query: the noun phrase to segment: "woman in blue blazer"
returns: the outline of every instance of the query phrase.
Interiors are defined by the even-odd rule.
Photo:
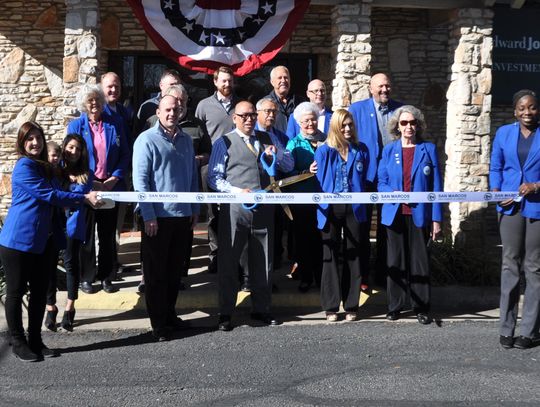
[[[94,85],[83,85],[77,96],[77,105],[82,115],[68,124],[67,134],[80,134],[84,139],[88,148],[90,170],[94,173],[93,189],[106,191],[115,190],[123,190],[125,187],[123,179],[128,169],[131,158],[128,142],[118,121],[103,112],[105,101],[105,96],[100,86]],[[94,293],[92,283],[96,280],[100,280],[103,290],[108,293],[116,291],[110,280],[112,274],[116,256],[116,239],[117,207],[97,211],[91,208],[87,209],[87,238],[81,248],[81,290],[86,293]],[[98,265],[96,271],[95,240],[95,234],[96,224],[99,241]]]
[[[323,250],[323,267],[321,281],[321,304],[328,321],[335,322],[338,318],[337,312],[342,301],[345,314],[346,321],[356,321],[363,271],[367,272],[369,257],[365,255],[365,243],[369,244],[369,228],[364,204],[320,204],[317,210],[318,227],[322,230]],[[332,117],[326,142],[315,151],[316,166],[311,170],[316,171],[317,179],[323,192],[336,193],[363,192],[368,164],[368,151],[365,145],[358,142],[351,114],[344,109],[338,109]],[[343,259],[342,267],[339,266],[340,250],[344,249],[341,255]]]
[[[388,270],[387,285],[388,307],[387,320],[397,320],[406,302],[408,289],[410,292],[411,302],[419,323],[428,325],[431,321],[428,313],[430,306],[429,259],[426,245],[430,234],[434,240],[441,231],[442,213],[441,205],[437,203],[414,203],[408,204],[388,203],[382,205],[381,223],[386,226],[387,236],[387,262]],[[393,192],[398,191],[409,192],[442,191],[442,182],[439,171],[436,147],[433,143],[425,142],[421,138],[426,126],[422,112],[413,106],[406,105],[397,109],[388,123],[388,131],[397,139],[384,147],[378,170],[378,192]]]
[[[45,356],[54,356],[55,352],[44,346],[41,336],[41,324],[44,316],[49,276],[43,267],[51,262],[50,256],[56,255],[57,249],[65,246],[65,239],[62,229],[62,224],[53,217],[53,206],[60,207],[80,206],[85,200],[93,205],[98,205],[96,191],[85,194],[65,192],[55,187],[54,179],[55,175],[47,159],[44,134],[40,126],[32,122],[26,122],[19,128],[17,140],[17,151],[20,157],[15,166],[12,175],[12,202],[0,235],[0,254],[5,272],[7,290],[5,305],[6,318],[11,342],[15,356],[24,361],[35,361]],[[28,340],[26,339],[22,320],[22,299],[28,287],[30,291],[28,310]]]
[[[515,94],[513,100],[514,112],[517,122],[503,126],[497,130],[493,145],[490,168],[490,186],[493,191],[518,191],[519,197],[502,202],[498,205],[500,233],[503,247],[502,256],[500,310],[500,343],[505,348],[517,347],[523,350],[532,346],[532,338],[537,328],[540,306],[540,221],[540,137],[538,126],[540,115],[538,100],[534,92],[527,90],[521,90]],[[520,293],[520,267],[523,267],[526,283],[519,337],[514,339]]]

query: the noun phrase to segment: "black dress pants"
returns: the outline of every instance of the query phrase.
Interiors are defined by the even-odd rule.
[[[345,311],[356,312],[359,306],[362,262],[360,260],[361,253],[362,235],[367,227],[367,222],[358,223],[350,205],[330,205],[327,223],[322,231],[323,257],[323,266],[321,282],[321,305],[324,311],[338,312],[341,300]],[[339,266],[340,252],[347,267]]]
[[[151,238],[145,233],[144,222],[141,222],[142,243],[143,273],[146,287],[145,295],[147,310],[153,330],[158,332],[163,330],[177,318],[175,307],[181,278],[181,271],[186,250],[185,245],[190,244],[191,217],[170,217],[166,218],[157,218],[158,226],[158,233]]]
[[[322,262],[322,245],[321,234],[317,226],[317,205],[305,205],[299,204],[297,205],[291,205],[290,208],[293,214],[293,229],[295,234],[294,238],[296,243],[295,259],[298,264],[301,281],[308,284],[315,282],[319,287],[321,282]]]
[[[412,217],[398,213],[392,225],[386,227],[388,252],[387,259],[388,271],[387,284],[388,312],[400,311],[406,306],[407,294],[410,290],[411,305],[416,313],[429,311],[430,305],[430,295],[429,260],[427,248],[428,232],[427,228],[418,228],[413,222]]]
[[[86,238],[85,243],[81,245],[80,254],[81,280],[87,282],[91,283],[97,280],[105,280],[110,279],[113,273],[113,269],[116,256],[116,228],[118,207],[107,209],[100,209],[96,210],[88,206],[86,208]],[[96,267],[96,252],[95,237],[96,224],[99,243],[99,249]]]
[[[51,257],[57,255],[58,250],[52,238],[49,238],[44,252],[40,254],[25,252],[0,246],[0,255],[4,268],[6,280],[5,312],[9,333],[13,343],[19,343],[25,341],[25,335],[22,316],[22,300],[25,293],[29,289],[28,314],[28,328],[29,340],[37,342],[41,340],[41,326],[45,312],[46,298],[49,282],[49,271],[46,266],[51,263]]]

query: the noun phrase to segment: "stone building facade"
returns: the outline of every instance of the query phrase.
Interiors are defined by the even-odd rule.
[[[393,78],[394,98],[417,106],[424,111],[429,127],[428,138],[437,144],[445,178],[445,189],[449,191],[482,191],[488,189],[489,152],[494,129],[512,119],[510,106],[491,106],[492,25],[494,13],[490,7],[453,9],[444,1],[423,2],[425,7],[418,7],[418,2],[393,2],[389,0],[329,1],[314,1],[281,53],[316,54],[317,76],[325,81],[330,92],[328,102],[334,108],[345,107],[368,96],[369,77],[376,72],[388,72]],[[17,128],[25,120],[36,120],[43,126],[48,138],[61,140],[67,123],[76,114],[74,95],[81,84],[98,82],[99,75],[108,69],[110,52],[158,51],[123,0],[62,0],[26,1],[8,0],[0,4],[0,168],[2,176],[0,187],[0,213],[4,214],[10,202],[9,185],[10,172],[16,159],[13,146]],[[458,244],[485,253],[496,247],[497,237],[494,208],[484,203],[450,204],[447,213],[447,227]]]

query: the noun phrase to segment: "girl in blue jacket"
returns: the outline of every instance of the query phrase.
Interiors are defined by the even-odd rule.
[[[72,332],[75,313],[75,301],[78,297],[78,293],[80,278],[80,248],[86,239],[86,206],[66,208],[66,219],[67,246],[64,252],[64,266],[66,270],[67,300],[61,324],[61,328]],[[62,144],[62,170],[65,189],[71,192],[86,194],[92,189],[92,173],[89,168],[88,151],[83,137],[77,134],[68,134]],[[51,330],[56,331],[56,317],[58,310],[54,302],[47,302],[47,316],[44,325]],[[49,293],[49,298],[55,298]]]
[[[430,302],[429,259],[426,245],[430,234],[434,240],[441,231],[442,211],[440,203],[414,203],[408,204],[384,203],[381,210],[381,223],[386,226],[387,236],[387,257],[388,275],[387,280],[388,320],[397,320],[406,302],[409,290],[411,302],[419,324],[429,324],[431,320],[429,316]],[[426,126],[422,112],[413,106],[406,105],[397,109],[388,122],[388,131],[397,139],[384,147],[378,170],[378,192],[393,192],[398,191],[411,192],[442,191],[442,181],[440,177],[436,147],[433,143],[425,142],[421,138]]]
[[[490,186],[493,191],[518,191],[519,197],[501,202],[497,207],[502,245],[501,295],[500,300],[500,344],[505,348],[527,349],[533,345],[533,337],[538,328],[540,309],[540,143],[539,125],[540,113],[537,96],[531,90],[521,90],[514,95],[514,112],[517,122],[503,126],[497,130],[493,145],[490,168]],[[520,268],[523,268],[526,283],[519,337],[514,339],[520,295]]]
[[[346,314],[344,318],[348,321],[356,321],[362,277],[362,271],[366,271],[370,256],[366,254],[366,238],[369,245],[369,228],[366,216],[365,206],[361,204],[324,204],[318,206],[317,213],[318,228],[322,230],[323,252],[323,267],[321,281],[321,304],[329,322],[334,322],[338,320],[337,312],[342,301]],[[367,147],[358,141],[351,114],[342,108],[333,113],[330,123],[330,129],[326,142],[315,151],[315,170],[322,192],[333,193],[365,192],[366,171],[368,167],[368,154]],[[339,264],[340,254],[343,260],[341,268]]]
[[[15,166],[12,175],[12,202],[0,235],[0,257],[4,266],[7,290],[5,304],[6,318],[13,352],[21,361],[36,361],[45,356],[55,356],[55,352],[49,349],[43,344],[41,336],[41,325],[44,317],[49,276],[45,266],[51,262],[49,258],[55,251],[55,246],[61,249],[65,241],[61,224],[53,219],[53,206],[60,207],[80,206],[84,201],[96,206],[100,205],[96,192],[80,193],[65,192],[54,187],[52,182],[53,172],[48,162],[43,130],[37,123],[26,122],[19,129],[17,139],[17,151],[20,157]],[[30,291],[28,307],[28,341],[25,335],[22,319],[22,299],[28,287]]]

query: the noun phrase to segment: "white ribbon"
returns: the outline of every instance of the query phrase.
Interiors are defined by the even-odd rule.
[[[438,203],[461,202],[497,202],[517,197],[518,192],[403,192],[345,193],[231,193],[206,193],[164,192],[102,192],[97,193],[99,198],[119,202],[137,202],[160,203],[168,202],[189,203],[239,203],[278,204],[337,204],[368,203],[376,204],[393,203]]]

